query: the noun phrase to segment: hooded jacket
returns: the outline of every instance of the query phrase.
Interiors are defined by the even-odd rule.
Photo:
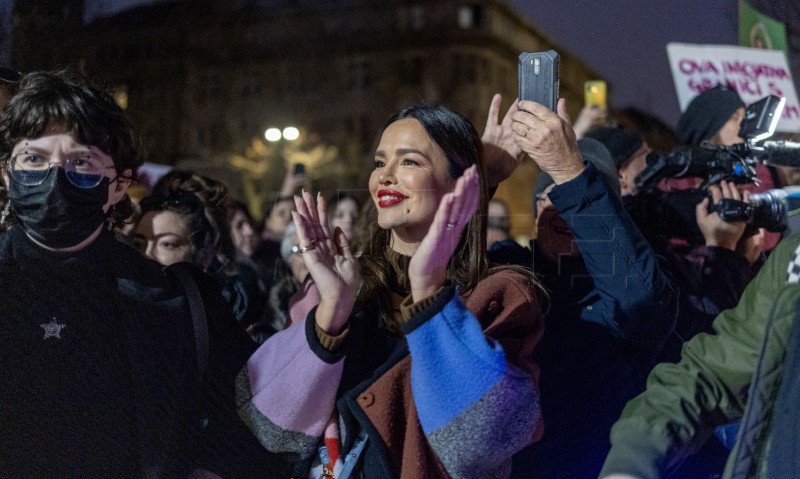
[[[782,241],[772,253],[758,275],[747,287],[737,306],[720,314],[714,322],[714,334],[700,334],[685,344],[680,363],[658,365],[649,377],[647,390],[628,404],[612,430],[612,449],[605,462],[601,477],[614,473],[624,473],[645,479],[658,478],[683,457],[697,450],[710,436],[716,426],[742,419],[739,435],[723,475],[725,479],[796,477],[800,471],[800,418],[796,406],[800,396],[800,310],[797,305],[800,298],[800,235],[795,234]]]

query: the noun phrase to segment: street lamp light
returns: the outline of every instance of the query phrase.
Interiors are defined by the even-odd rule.
[[[280,140],[282,136],[281,131],[280,129],[276,128],[268,128],[265,132],[264,136],[267,141],[272,142],[276,142]]]
[[[282,131],[278,128],[268,128],[265,132],[264,136],[267,141],[272,142],[277,142],[283,139],[289,141],[293,141],[297,140],[301,136],[299,131],[296,127],[290,126],[289,127],[285,127]]]
[[[296,127],[290,126],[283,129],[283,138],[288,141],[293,141],[298,139],[300,135],[299,131]]]

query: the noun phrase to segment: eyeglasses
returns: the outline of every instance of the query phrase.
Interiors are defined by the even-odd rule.
[[[106,170],[114,169],[114,166],[106,166],[101,159],[90,155],[81,154],[67,158],[62,165],[59,161],[55,161],[43,154],[30,152],[22,152],[11,156],[10,167],[10,176],[16,181],[24,186],[38,186],[46,180],[53,166],[63,166],[68,181],[76,187],[84,189],[94,188],[100,184],[105,175]]]

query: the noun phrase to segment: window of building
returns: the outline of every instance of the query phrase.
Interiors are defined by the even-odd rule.
[[[418,31],[425,27],[426,20],[425,11],[424,7],[420,6],[413,6],[410,10],[410,26],[413,31]]]
[[[457,12],[457,22],[460,28],[467,29],[479,28],[481,26],[483,19],[483,7],[479,5],[462,5]]]
[[[372,66],[369,60],[363,59],[357,59],[348,63],[345,78],[345,88],[349,90],[359,90],[368,89],[372,83]]]
[[[408,7],[400,7],[397,11],[397,28],[401,31],[419,31],[423,29],[426,23],[426,12],[424,6],[412,6]]]
[[[456,53],[451,56],[451,69],[453,76],[454,83],[469,84],[474,84],[477,80],[477,57],[474,55],[464,55]]]
[[[400,65],[401,70],[399,76],[402,83],[409,86],[418,86],[422,84],[424,78],[425,68],[425,64],[424,59],[420,56],[414,56],[413,58],[402,61]]]

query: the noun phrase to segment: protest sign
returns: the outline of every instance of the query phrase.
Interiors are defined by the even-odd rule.
[[[785,55],[781,51],[723,45],[703,45],[668,43],[667,51],[681,111],[685,110],[692,98],[701,92],[722,84],[737,91],[746,105],[770,95],[774,95],[786,98],[786,104],[776,130],[786,132],[800,132],[800,105],[791,72],[788,66]]]

